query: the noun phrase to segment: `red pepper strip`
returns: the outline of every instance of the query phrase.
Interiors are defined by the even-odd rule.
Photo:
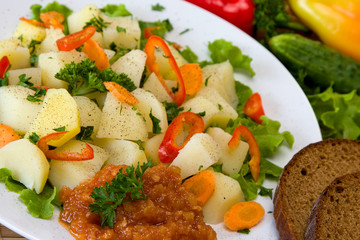
[[[159,30],[162,28],[159,26],[155,26],[151,27],[146,27],[144,30],[144,38],[147,39],[148,39],[152,36],[154,36],[153,32],[151,31],[155,30]]]
[[[205,128],[203,119],[199,115],[192,112],[185,112],[181,113],[175,118],[174,118],[168,127],[158,151],[159,158],[162,163],[171,163],[175,159],[178,154],[179,150],[183,148],[194,134],[203,132]],[[176,139],[180,134],[183,130],[183,125],[186,124],[190,126],[187,136],[184,142],[179,146],[176,141]]]
[[[182,76],[180,72],[179,68],[169,48],[164,40],[160,37],[154,35],[149,38],[145,46],[144,52],[147,54],[146,65],[150,72],[154,72],[160,81],[162,85],[166,90],[173,100],[179,106],[184,102],[186,93],[185,92],[185,87]],[[176,94],[169,90],[165,83],[164,79],[160,73],[159,66],[156,62],[155,49],[159,46],[163,51],[169,62],[171,68],[175,73],[177,79],[178,85],[178,89]]]
[[[264,110],[262,104],[261,97],[259,93],[254,93],[247,101],[244,106],[244,113],[252,119],[259,124],[261,124],[263,121],[259,118],[264,115],[265,115]]]
[[[63,137],[68,131],[63,131],[65,132],[58,132],[52,133],[41,138],[38,142],[38,147],[44,152],[45,156],[49,159],[57,160],[70,161],[78,161],[89,160],[94,158],[94,153],[93,149],[90,145],[86,143],[86,147],[82,149],[80,153],[76,152],[56,152],[56,150],[49,150],[49,146],[48,143],[54,140],[57,140]]]
[[[211,12],[228,21],[241,29],[250,35],[252,34],[253,30],[254,13],[255,7],[253,0],[185,0],[207,10]]]
[[[257,180],[259,175],[260,169],[260,151],[256,140],[251,131],[246,127],[242,125],[239,125],[233,132],[232,137],[228,143],[228,148],[233,149],[239,145],[240,143],[241,137],[243,137],[249,145],[249,152],[251,156],[251,160],[249,162],[250,170],[253,177],[256,182]]]
[[[9,70],[10,66],[10,62],[7,56],[3,56],[0,61],[0,78],[4,78],[5,75],[8,70]]]
[[[70,51],[79,47],[83,44],[95,34],[96,30],[97,29],[93,26],[88,26],[82,30],[66,36],[57,40],[56,42],[57,46],[60,51]]]

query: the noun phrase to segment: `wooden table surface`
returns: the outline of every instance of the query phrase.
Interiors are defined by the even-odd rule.
[[[27,239],[14,232],[4,226],[0,224],[0,240],[25,240]]]

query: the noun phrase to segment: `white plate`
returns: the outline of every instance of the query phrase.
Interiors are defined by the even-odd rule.
[[[279,149],[279,153],[272,159],[275,164],[284,166],[296,152],[310,143],[321,140],[321,133],[313,111],[306,97],[299,86],[283,65],[261,45],[239,29],[212,14],[205,11],[186,2],[175,0],[121,0],[130,12],[139,19],[148,21],[163,20],[169,18],[175,29],[171,34],[167,35],[167,39],[190,46],[193,51],[198,54],[200,60],[208,59],[207,42],[222,38],[230,41],[253,59],[252,66],[257,75],[253,79],[236,73],[235,78],[248,85],[255,91],[261,94],[266,115],[270,118],[282,122],[281,131],[289,131],[295,136],[295,143],[292,149],[287,148],[286,144]],[[0,184],[0,223],[29,239],[49,240],[54,239],[72,239],[71,235],[58,223],[59,211],[55,211],[54,216],[49,220],[43,220],[34,218],[27,212],[26,208],[20,201],[17,194],[9,192],[5,189],[4,184]],[[224,225],[220,224],[213,226],[218,234],[218,239],[279,239],[272,213],[273,207],[271,198],[258,197],[256,200],[264,206],[266,215],[263,220],[246,235],[225,230]],[[2,34],[1,40],[11,36],[20,16],[30,16],[30,6],[35,3],[46,4],[52,0],[31,1],[27,0],[9,0],[0,10],[0,30]],[[85,4],[94,3],[101,7],[108,3],[120,3],[120,1],[102,0],[84,0],[80,1],[68,0],[57,0],[75,11],[80,10]],[[166,8],[161,12],[151,10],[151,6],[158,3]],[[264,187],[276,189],[276,182],[271,181],[266,181]],[[185,29],[191,29],[187,33],[180,35]]]

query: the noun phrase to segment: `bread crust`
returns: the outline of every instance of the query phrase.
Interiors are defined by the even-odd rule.
[[[316,200],[323,190],[334,178],[350,172],[360,171],[360,141],[343,139],[329,139],[310,144],[299,151],[293,157],[284,168],[279,180],[279,183],[276,189],[273,202],[274,206],[274,216],[277,229],[279,233],[280,239],[292,239],[296,240],[305,239],[305,233],[309,214]],[[293,201],[291,195],[295,195],[301,193],[300,189],[297,193],[288,191],[302,187],[305,194],[309,190],[309,196],[295,196]],[[299,205],[299,209],[294,210],[294,201],[301,197],[304,198],[302,202],[308,204]],[[298,219],[291,218],[295,211],[302,212]],[[321,174],[329,167],[332,174]],[[293,179],[298,180],[299,183],[292,183]],[[354,158],[347,157],[347,155],[354,156]],[[296,220],[302,224],[295,224]],[[338,166],[341,169],[332,169],[330,168],[337,168]],[[292,186],[297,184],[300,186]]]

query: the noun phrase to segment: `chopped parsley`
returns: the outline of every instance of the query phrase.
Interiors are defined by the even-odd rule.
[[[66,128],[67,127],[63,126],[58,128],[53,129],[54,131],[59,132],[64,132]]]
[[[161,11],[165,10],[165,7],[161,5],[158,3],[156,5],[152,5],[152,10],[155,11]]]
[[[19,75],[19,80],[18,85],[28,88],[36,92],[32,95],[29,94],[26,99],[31,102],[41,102],[44,95],[46,95],[46,89],[44,88],[38,87],[34,87],[32,82],[30,82],[31,78],[31,77],[26,78],[26,74],[23,74]]]
[[[186,29],[179,33],[179,35],[181,35],[187,33],[189,30],[190,32],[190,29]]]
[[[242,229],[244,230],[239,230],[236,232],[244,234],[249,234],[250,232],[250,230],[248,229]]]
[[[117,25],[116,29],[118,33],[124,32],[125,34],[126,32],[126,28],[125,28],[118,26]]]
[[[179,115],[180,112],[184,110],[184,108],[182,107],[178,107],[176,103],[174,102],[169,102],[165,101],[161,103],[165,106],[165,110],[166,109],[168,123],[171,123],[172,120]]]
[[[161,121],[152,114],[152,110],[151,108],[149,116],[152,121],[153,129],[153,133],[156,134],[161,133],[161,129],[162,130],[159,124],[160,122]]]
[[[117,207],[126,202],[137,200],[142,200],[146,199],[146,197],[143,188],[143,182],[142,178],[145,171],[152,165],[150,160],[149,162],[139,166],[139,163],[135,169],[134,166],[128,166],[126,169],[126,174],[124,174],[121,168],[115,177],[110,183],[107,181],[105,186],[95,187],[93,191],[90,195],[91,198],[93,198],[93,203],[88,206],[91,212],[99,214],[101,217],[101,226],[103,227],[107,226],[112,228],[114,223],[113,221],[115,217]],[[129,197],[128,200],[124,198]]]
[[[137,144],[138,144],[140,150],[144,151],[145,150],[143,146],[142,145],[142,141],[141,140],[137,140]]]
[[[36,145],[40,138],[35,132],[32,132],[28,139],[29,139],[29,141]]]
[[[102,33],[104,28],[107,28],[110,23],[109,22],[105,22],[100,16],[98,18],[95,16],[92,18],[87,22],[85,24],[83,28],[85,28],[89,26],[94,26],[96,28],[96,32],[98,32]]]
[[[204,117],[206,115],[206,111],[202,111],[204,112],[200,112],[196,114],[200,116],[200,117]]]
[[[80,132],[76,135],[76,139],[79,140],[83,141],[88,140],[92,141],[91,135],[92,135],[94,130],[94,126],[85,126],[87,127],[81,126],[81,128]]]
[[[260,190],[258,194],[261,196],[269,196],[270,198],[271,200],[272,198],[272,194],[273,196],[272,191],[273,189],[266,188],[262,186],[260,186]]]

